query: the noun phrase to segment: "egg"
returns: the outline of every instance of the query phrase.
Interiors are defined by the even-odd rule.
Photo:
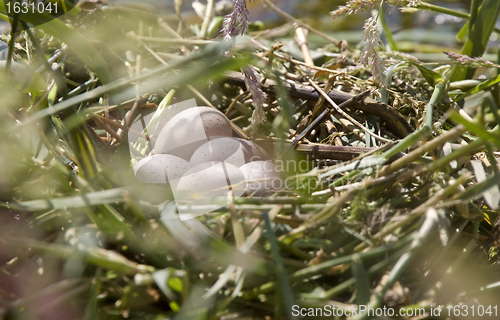
[[[210,140],[220,137],[232,137],[232,130],[230,121],[224,114],[217,110],[209,107],[193,107],[182,111],[177,114],[168,121],[158,135],[154,146],[155,154],[169,154],[174,155],[189,161],[192,155],[201,145]]]
[[[193,154],[189,162],[193,166],[197,165],[204,162],[218,162],[223,161],[239,167],[251,161],[263,160],[268,159],[267,153],[261,148],[252,142],[242,139],[231,137],[225,137],[212,140],[207,142],[198,148]]]
[[[277,190],[282,189],[283,183],[274,165],[271,161],[252,161],[240,167],[239,168],[243,175],[247,184],[246,189],[248,193],[254,193],[257,195],[259,195],[266,191],[273,190]],[[253,180],[259,180],[262,179],[262,181],[250,181]]]
[[[172,189],[175,189],[179,180],[191,167],[191,166],[186,160],[172,155],[164,154],[159,154],[157,155],[152,155],[142,159],[134,165],[133,169],[136,177],[140,182],[164,184],[169,183]]]
[[[192,167],[182,177],[178,183],[174,195],[176,201],[189,200],[198,198],[203,203],[213,197],[219,196],[226,197],[230,186],[233,191],[234,197],[240,197],[244,192],[244,177],[241,171],[235,166],[229,163],[221,162],[205,162]]]

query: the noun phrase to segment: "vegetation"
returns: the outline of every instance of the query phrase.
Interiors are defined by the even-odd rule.
[[[467,13],[416,0],[352,0],[330,14],[336,19],[366,11],[370,13],[363,27],[363,43],[351,43],[320,31],[282,11],[269,0],[261,4],[285,19],[285,23],[269,30],[249,21],[246,0],[234,0],[234,9],[226,13],[210,0],[197,18],[191,23],[176,0],[176,15],[164,15],[141,7],[83,2],[58,19],[47,14],[7,15],[7,7],[0,5],[0,17],[12,24],[12,33],[2,35],[5,47],[0,90],[0,319],[345,319],[327,315],[335,307],[337,314],[357,310],[352,319],[411,319],[498,318],[499,272],[498,262],[500,157],[500,59],[487,60],[499,52],[491,43],[500,11],[499,0],[473,0]],[[172,193],[165,187],[136,181],[132,168],[135,156],[144,154],[127,137],[132,124],[190,98],[224,112],[232,122],[235,135],[251,139],[271,152],[276,163],[281,163],[286,187],[278,191],[246,196],[201,217],[180,221]],[[386,21],[392,10],[401,10],[412,16],[423,10],[463,18],[463,27],[440,60],[425,61],[396,41]],[[360,307],[395,309],[395,314],[372,315]],[[308,33],[323,39],[321,48],[310,50]]]

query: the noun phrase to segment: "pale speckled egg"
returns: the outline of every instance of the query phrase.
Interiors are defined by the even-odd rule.
[[[180,112],[167,122],[159,134],[154,147],[155,154],[171,154],[182,158],[188,161],[196,149],[209,140],[219,137],[232,137],[232,131],[229,119],[224,114],[217,110],[209,107],[193,107]]]
[[[226,196],[230,186],[232,187],[235,197],[241,196],[244,191],[244,177],[241,171],[235,166],[229,163],[221,162],[206,162],[197,165],[188,170],[180,180],[177,186],[177,194],[174,190],[174,195],[177,201],[183,198],[177,195],[182,195],[187,191],[190,193],[200,194],[207,198],[218,196]]]
[[[133,169],[137,179],[142,182],[164,184],[169,183],[172,189],[176,188],[178,181],[191,167],[191,166],[186,160],[172,155],[164,154],[159,154],[157,155],[152,155],[142,159],[134,165]]]
[[[257,195],[261,194],[266,191],[273,190],[278,190],[283,187],[283,183],[278,172],[277,171],[275,165],[270,161],[252,161],[240,167],[239,168],[247,182],[247,193],[255,193]],[[263,179],[262,181],[255,181],[251,182],[251,180],[258,180]]]
[[[207,142],[201,146],[195,151],[190,160],[190,164],[194,166],[201,163],[208,162],[218,162],[223,161],[227,163],[230,163],[238,167],[242,166],[242,165],[251,161],[264,160],[268,159],[267,153],[261,148],[252,142],[242,139],[231,137],[225,137],[212,140]]]

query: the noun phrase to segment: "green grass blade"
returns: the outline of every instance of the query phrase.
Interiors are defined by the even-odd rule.
[[[470,30],[468,38],[462,49],[461,53],[473,57],[479,57],[483,55],[489,42],[490,37],[495,27],[496,22],[500,13],[500,1],[496,0],[484,0],[477,13],[477,16],[474,22],[469,29]],[[451,81],[463,80],[472,76],[470,73],[468,68],[458,65],[454,67],[451,77]]]
[[[355,278],[356,290],[357,288],[356,297],[356,301],[358,305],[365,305],[369,302],[370,298],[370,285],[367,272],[363,265],[363,263],[359,256],[355,255],[353,259],[352,266],[351,265],[353,277]]]
[[[264,212],[262,216],[265,223],[266,229],[266,234],[269,242],[271,246],[271,252],[275,263],[275,267],[276,273],[280,287],[280,292],[282,296],[283,300],[283,305],[285,314],[288,314],[289,310],[292,310],[293,302],[292,288],[280,257],[277,240],[272,229],[271,223],[267,212]],[[296,319],[293,316],[289,319]]]
[[[460,95],[454,99],[454,103],[462,100],[470,96],[486,89],[500,82],[500,75],[497,75],[497,76],[493,78],[483,82],[472,89]]]
[[[100,279],[102,271],[99,267],[95,273],[89,295],[89,298],[83,316],[83,320],[93,320],[98,319],[98,296],[101,291],[102,283]]]
[[[381,10],[379,10],[380,17],[380,21],[384,31],[385,36],[386,36],[389,47],[392,51],[398,51],[397,45],[395,41],[394,40],[392,33],[389,27],[385,18],[385,14],[383,9],[381,7]]]
[[[90,205],[98,205],[110,203],[123,202],[125,201],[127,190],[126,188],[116,188],[107,190],[91,192],[76,196],[59,198],[45,199],[27,201],[15,203],[9,203],[8,206],[15,209],[30,211],[36,211],[54,209],[75,208],[84,207]]]
[[[487,191],[496,186],[500,186],[500,175],[498,174],[493,174],[485,180],[479,183],[472,186],[465,191],[460,195],[459,199],[466,200],[471,200],[476,199],[480,197]]]
[[[492,133],[484,129],[484,126],[478,123],[468,121],[463,117],[456,110],[452,110],[449,115],[450,119],[457,123],[461,124],[469,131],[473,133],[479,137],[485,139],[486,141],[490,141],[494,143],[500,147],[500,136]]]
[[[419,70],[427,81],[431,86],[437,86],[435,85],[444,81],[444,79],[442,75],[438,73],[428,69],[421,65],[416,63],[411,63],[410,61],[410,64],[414,66],[419,69]]]
[[[36,252],[44,254],[50,255],[64,259],[82,259],[90,264],[121,273],[128,274],[134,274],[146,271],[154,271],[154,268],[136,263],[127,259],[123,256],[115,251],[105,249],[97,247],[85,247],[81,251],[69,246],[58,244],[49,244],[45,242],[38,241],[25,238],[9,238],[10,242],[16,245],[25,246],[30,248]]]

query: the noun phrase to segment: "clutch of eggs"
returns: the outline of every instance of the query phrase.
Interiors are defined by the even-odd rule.
[[[149,183],[167,184],[174,190],[186,191],[207,196],[223,195],[231,188],[235,196],[239,196],[245,192],[258,195],[267,190],[278,190],[282,184],[278,183],[279,177],[272,162],[268,161],[269,156],[262,148],[250,141],[233,137],[230,121],[224,114],[217,110],[209,107],[192,107],[178,113],[167,122],[158,135],[154,148],[154,154],[143,159],[134,166],[134,171],[138,180]],[[245,182],[251,180],[250,184]]]

